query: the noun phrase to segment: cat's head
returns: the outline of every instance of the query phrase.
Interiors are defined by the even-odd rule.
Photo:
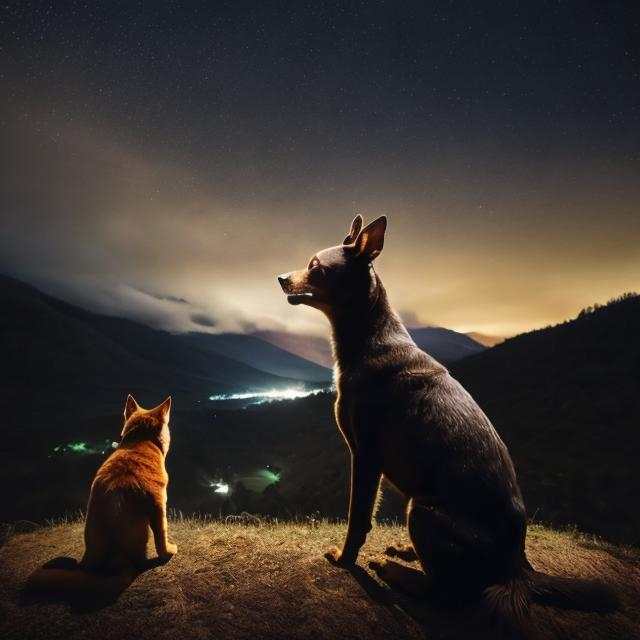
[[[171,404],[171,397],[166,398],[161,404],[152,409],[143,409],[136,401],[130,393],[125,404],[124,417],[124,424],[121,434],[121,443],[145,440],[150,440],[158,444],[166,456],[170,442],[169,423]]]

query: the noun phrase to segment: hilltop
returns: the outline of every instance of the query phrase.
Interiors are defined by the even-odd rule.
[[[360,557],[359,566],[351,573],[335,567],[322,557],[326,548],[341,542],[346,526],[313,521],[296,524],[264,524],[253,518],[254,524],[184,521],[170,523],[170,535],[180,551],[168,564],[145,571],[113,604],[94,610],[80,610],[65,602],[21,603],[21,589],[30,572],[55,556],[81,557],[83,523],[63,524],[9,536],[0,550],[0,635],[7,640],[80,637],[106,640],[135,637],[141,640],[169,638],[268,639],[272,638],[453,639],[491,637],[468,610],[448,611],[390,590],[368,567],[368,561],[383,559],[382,551],[390,544],[406,540],[404,527],[375,526]],[[543,640],[561,636],[592,640],[610,638],[621,640],[640,637],[640,554],[637,550],[608,546],[575,533],[561,533],[533,525],[528,539],[528,554],[535,567],[549,572],[601,577],[614,585],[622,600],[622,608],[614,614],[599,614],[533,607]]]

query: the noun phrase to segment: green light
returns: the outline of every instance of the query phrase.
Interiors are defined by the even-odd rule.
[[[268,481],[272,483],[278,482],[280,479],[280,475],[271,471],[267,469],[264,469],[259,471],[257,475]]]
[[[83,441],[72,442],[64,445],[58,445],[54,447],[53,452],[59,454],[95,455],[104,455],[110,452],[118,446],[118,443],[113,442],[109,439],[104,439],[96,442]]]

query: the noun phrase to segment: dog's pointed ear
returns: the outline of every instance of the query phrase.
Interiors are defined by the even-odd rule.
[[[125,406],[124,415],[125,420],[128,420],[131,415],[136,411],[140,409],[138,404],[130,393],[127,398]]]
[[[364,256],[371,261],[375,259],[382,251],[384,243],[384,238],[387,224],[387,220],[386,216],[381,216],[369,224],[363,229],[359,233],[355,241],[356,254]]]
[[[363,222],[363,217],[360,214],[356,215],[351,224],[350,232],[345,238],[343,242],[344,245],[349,245],[354,243],[356,239],[362,228]]]

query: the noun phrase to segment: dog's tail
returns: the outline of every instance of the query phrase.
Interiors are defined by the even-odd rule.
[[[534,639],[535,634],[530,615],[530,607],[532,596],[531,590],[524,575],[519,575],[506,582],[489,586],[483,591],[483,610],[488,616],[493,627],[495,627],[499,638],[506,640]]]
[[[601,581],[548,575],[534,570],[528,563],[521,573],[507,582],[490,586],[483,591],[483,606],[499,629],[501,637],[507,639],[534,639],[537,634],[530,615],[530,606],[533,601],[539,604],[573,609],[606,612],[614,611],[618,606],[618,600],[611,588]]]
[[[25,586],[24,593],[27,597],[80,597],[84,598],[117,596],[131,584],[137,575],[137,571],[132,568],[124,568],[116,573],[104,573],[90,572],[77,561],[67,558],[53,561],[34,571],[29,577]]]
[[[569,577],[553,576],[530,569],[525,574],[534,601],[540,604],[565,608],[605,612],[615,611],[619,604],[616,594],[607,584],[599,580],[584,579]]]

